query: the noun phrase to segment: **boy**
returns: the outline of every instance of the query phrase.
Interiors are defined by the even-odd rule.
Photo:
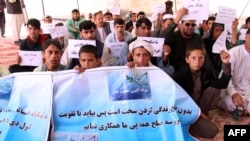
[[[174,79],[193,99],[201,109],[201,114],[195,123],[190,126],[189,131],[192,136],[197,137],[207,138],[211,138],[215,137],[218,132],[218,128],[210,119],[208,115],[209,110],[216,106],[219,100],[221,91],[220,89],[226,88],[228,84],[231,77],[231,72],[229,60],[229,54],[225,51],[221,51],[220,55],[222,62],[222,68],[223,72],[220,78],[214,77],[212,72],[210,72],[208,68],[203,67],[204,62],[206,53],[205,49],[202,45],[198,44],[191,44],[187,46],[185,59],[188,65],[186,67],[182,68],[174,75]]]
[[[79,51],[79,61],[80,65],[75,66],[74,69],[78,70],[79,72],[80,73],[84,71],[86,70],[84,69],[89,69],[99,67],[97,66],[101,66],[101,60],[99,56],[98,58],[97,48],[95,46],[91,45],[83,45]]]
[[[41,34],[41,24],[39,20],[35,19],[29,19],[27,23],[27,27],[28,37],[21,42],[20,47],[20,51],[41,51],[42,49],[42,45],[45,40],[47,40],[47,37]],[[19,72],[32,72],[36,66],[22,66],[18,65],[21,63],[22,58],[18,55],[18,60],[17,64],[11,65],[9,68],[10,73]]]
[[[138,67],[142,67],[153,66],[151,62],[150,61],[153,55],[154,50],[150,43],[145,42],[147,41],[139,40],[138,39],[129,44],[129,50],[132,55],[132,57],[134,61],[129,62],[126,64],[129,68]]]
[[[38,67],[33,70],[34,72],[49,71],[54,71],[65,70],[66,68],[66,67],[60,64],[60,61],[62,49],[60,44],[59,41],[58,41],[54,39],[49,39],[51,40],[46,40],[43,45],[42,52],[43,59],[44,63],[43,65]]]

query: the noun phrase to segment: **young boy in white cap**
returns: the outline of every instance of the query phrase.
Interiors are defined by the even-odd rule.
[[[136,67],[140,67],[155,66],[150,62],[152,55],[153,57],[154,50],[152,46],[152,45],[145,41],[136,39],[138,40],[136,40],[129,44],[129,50],[132,55],[133,61],[127,63],[126,65],[131,68]]]

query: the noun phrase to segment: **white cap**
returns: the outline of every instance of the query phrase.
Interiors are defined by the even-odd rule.
[[[168,19],[173,19],[175,17],[171,14],[166,14],[163,16],[163,20]]]
[[[139,39],[136,40],[129,44],[129,50],[132,54],[132,52],[135,48],[142,47],[146,49],[151,55],[152,57],[154,53],[154,50],[151,44],[143,40],[137,40]]]
[[[131,11],[132,13],[136,13],[137,14],[139,10],[136,8],[132,8]]]

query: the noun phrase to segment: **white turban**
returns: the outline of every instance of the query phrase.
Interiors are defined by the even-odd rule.
[[[132,52],[135,48],[142,47],[146,49],[151,55],[152,57],[154,53],[154,50],[151,44],[143,40],[137,40],[139,39],[136,40],[129,44],[129,50],[132,54]]]
[[[172,14],[166,14],[163,16],[163,20],[168,19],[173,19],[174,18]]]

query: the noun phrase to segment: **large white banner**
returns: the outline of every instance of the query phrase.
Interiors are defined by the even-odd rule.
[[[0,79],[0,141],[45,141],[48,136],[52,105],[52,77],[46,73],[18,73]]]
[[[150,141],[154,140],[165,141],[171,140],[175,141],[191,141],[196,140],[188,134],[188,127],[198,118],[200,111],[198,107],[184,90],[178,85],[165,73],[160,69],[156,67],[150,67],[131,69],[124,67],[106,67],[86,70],[84,73],[80,74],[74,70],[55,72],[25,73],[15,74],[0,79],[0,140],[14,141],[19,140],[31,141],[38,140],[46,140],[49,132],[49,124],[51,118],[53,127],[52,134],[52,140],[57,141],[68,140],[103,141],[111,140],[128,141]]]

